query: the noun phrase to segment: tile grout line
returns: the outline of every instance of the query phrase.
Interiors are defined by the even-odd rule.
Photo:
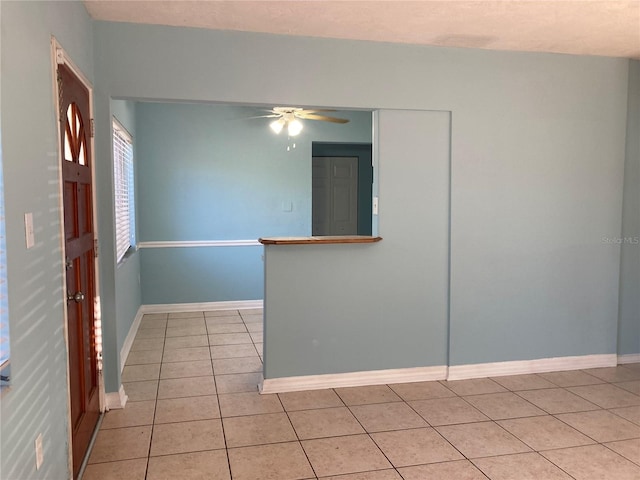
[[[606,448],[610,451],[617,455],[630,461],[636,465],[640,467],[640,462],[637,462],[626,457],[622,455],[611,448],[606,443],[602,443],[601,445]],[[614,443],[612,442],[606,442],[609,443]],[[636,440],[634,439],[629,439],[632,440]]]
[[[433,425],[416,410],[413,407],[413,406],[396,392],[396,393],[410,409],[426,422],[427,425],[438,435],[462,456],[464,459],[468,459],[465,454],[461,451],[451,442]],[[457,393],[452,390],[448,389],[454,393],[458,398],[462,398]],[[393,391],[393,387],[389,387],[392,391]],[[446,398],[454,398],[452,397],[443,397]],[[444,384],[443,387],[448,388]]]
[[[309,465],[310,466],[315,477],[318,478],[319,476],[309,457],[307,452],[302,444],[302,440],[301,440],[297,431],[289,415],[289,413],[284,406],[281,399],[279,394],[276,393],[275,395],[282,408],[292,429],[299,445]]]
[[[385,458],[393,470],[399,474],[403,478],[404,478],[397,469],[391,460],[374,439],[371,434],[357,417],[351,409],[352,406],[360,406],[358,405],[347,405],[346,402],[339,394],[335,389],[332,389],[336,395],[340,398],[349,412],[354,418],[358,423],[368,437],[378,450]],[[392,391],[394,391],[388,385],[384,385]],[[398,402],[384,402],[387,403],[400,403]]]
[[[218,410],[220,415],[220,422],[222,433],[225,451],[225,455],[227,460],[227,465],[229,473],[229,478],[232,479],[233,477],[232,473],[228,447],[221,407],[220,402],[217,383],[214,366],[213,365],[213,357],[211,351],[211,347],[209,339],[209,327],[206,321],[206,315],[205,318],[205,329],[207,332],[207,339],[210,362],[211,363],[213,379],[214,384],[216,393],[216,401],[218,406]],[[238,314],[240,313],[236,311]]]
[[[529,444],[522,439],[508,431],[508,430],[498,423],[498,420],[491,419],[491,421],[508,434],[512,436],[526,446],[531,449],[531,452],[524,452],[501,455],[495,455],[483,457],[475,457],[478,458],[497,458],[503,456],[516,455],[524,453],[533,453],[543,458],[568,476],[575,480],[575,478],[559,466],[554,463]],[[510,392],[515,394],[523,400],[544,412],[547,414],[542,416],[550,416],[559,420],[554,416],[541,407],[538,406],[529,401],[525,398],[518,394],[518,391],[507,389]],[[504,419],[500,420],[510,420],[522,418],[533,418],[537,416],[532,416],[528,417],[519,417]],[[465,456],[476,468],[480,469],[472,459]],[[467,401],[468,404],[475,408],[476,407],[472,405]],[[564,390],[567,390],[563,387],[558,387]],[[574,428],[564,422],[562,422],[572,428]],[[593,438],[586,436],[589,438],[595,442]],[[533,391],[531,390],[519,390],[522,391]],[[534,389],[537,390],[546,390],[544,389]],[[462,399],[466,401],[461,395]]]
[[[156,388],[156,392],[154,404],[154,411],[153,415],[148,449],[147,454],[147,459],[145,471],[145,480],[146,480],[149,474],[149,470],[151,455],[151,451],[153,442],[153,438],[155,427],[155,419],[157,411],[158,405],[158,398],[160,383],[161,374],[163,365],[163,360],[165,348],[166,338],[166,331],[168,328],[168,313],[165,325],[165,335],[163,339],[163,343],[161,359],[160,366],[158,373],[158,383]]]

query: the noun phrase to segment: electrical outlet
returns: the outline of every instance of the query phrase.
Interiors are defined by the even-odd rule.
[[[43,444],[42,446],[43,438],[42,433],[40,433],[36,439],[35,441],[36,463],[36,469],[39,470],[44,460],[43,449]]]

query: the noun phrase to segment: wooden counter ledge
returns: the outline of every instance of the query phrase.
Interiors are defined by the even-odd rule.
[[[365,243],[373,243],[381,241],[383,239],[378,236],[323,236],[301,237],[282,237],[260,238],[258,241],[264,245],[291,245],[314,244],[342,244]]]

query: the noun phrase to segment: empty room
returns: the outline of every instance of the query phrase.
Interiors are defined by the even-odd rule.
[[[396,480],[437,479],[638,479],[640,470],[640,1],[152,1],[4,1],[0,2],[0,186],[0,478],[10,480],[53,479]]]

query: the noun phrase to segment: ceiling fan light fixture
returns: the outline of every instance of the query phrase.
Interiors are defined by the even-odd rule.
[[[285,124],[285,120],[282,117],[270,123],[270,128],[277,134],[279,134],[282,130]]]
[[[296,136],[301,132],[303,128],[303,124],[297,119],[293,119],[288,122],[288,134],[291,136]]]

